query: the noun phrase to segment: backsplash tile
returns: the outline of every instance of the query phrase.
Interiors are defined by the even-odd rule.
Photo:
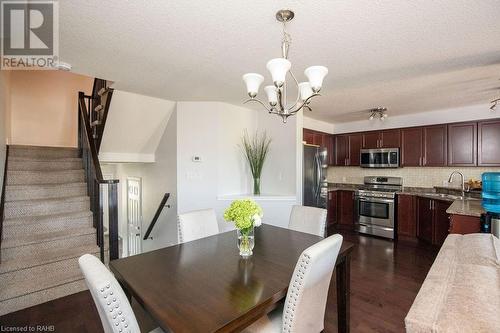
[[[362,184],[364,176],[386,176],[403,177],[403,186],[418,187],[430,187],[447,185],[447,181],[449,176],[453,171],[457,170],[463,173],[466,181],[470,179],[481,179],[481,174],[485,172],[500,172],[500,168],[494,168],[472,167],[464,168],[442,167],[408,167],[393,169],[374,169],[355,167],[329,167],[328,172],[328,181],[334,183],[345,183]],[[455,176],[454,183],[450,186],[460,186],[459,181],[460,177]]]

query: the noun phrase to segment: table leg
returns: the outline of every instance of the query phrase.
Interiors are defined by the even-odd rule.
[[[338,333],[345,333],[349,332],[350,308],[350,254],[348,254],[341,262],[337,264],[336,269],[337,295]]]

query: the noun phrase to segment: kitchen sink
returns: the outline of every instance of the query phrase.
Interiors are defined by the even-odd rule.
[[[454,195],[450,194],[436,193],[430,193],[425,195],[437,198],[441,198],[447,200],[462,200],[467,199],[462,196]]]

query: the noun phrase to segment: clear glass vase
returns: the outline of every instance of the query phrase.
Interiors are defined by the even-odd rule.
[[[248,257],[252,255],[253,253],[253,249],[255,244],[254,235],[254,228],[252,225],[252,227],[245,229],[237,229],[237,244],[239,251],[240,256],[244,257]]]
[[[262,194],[260,192],[260,178],[254,178],[253,181],[253,193],[254,195],[258,195]]]

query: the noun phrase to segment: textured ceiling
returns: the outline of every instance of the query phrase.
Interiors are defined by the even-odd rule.
[[[240,105],[246,96],[241,74],[255,71],[265,75],[268,85],[271,78],[265,68],[267,60],[280,56],[281,27],[273,18],[277,9],[290,8],[297,13],[289,28],[293,40],[289,57],[295,74],[303,81],[303,70],[310,65],[325,65],[330,69],[321,94],[312,104],[314,111],[308,115],[314,118],[332,122],[366,119],[366,109],[380,105],[388,107],[390,115],[420,112],[435,109],[482,103],[500,95],[500,24],[500,0],[434,0],[412,1],[339,0],[289,1],[249,0],[216,1],[196,0],[184,1],[60,0],[60,53],[62,60],[71,63],[75,72],[113,80],[118,89],[179,101],[223,101]]]

